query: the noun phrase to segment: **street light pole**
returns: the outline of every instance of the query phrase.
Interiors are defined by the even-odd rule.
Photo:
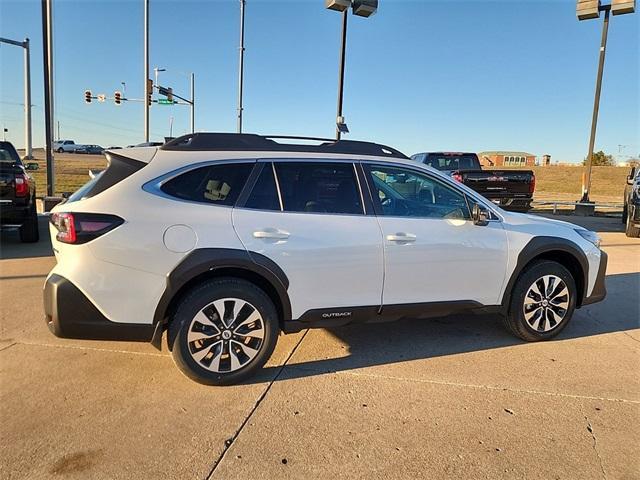
[[[53,196],[54,192],[54,164],[52,152],[52,110],[51,87],[52,83],[51,78],[51,47],[50,43],[51,39],[50,6],[48,5],[51,0],[42,0],[41,3],[43,51],[44,94],[45,145],[45,153],[47,169],[47,196]]]
[[[341,48],[339,70],[338,89],[337,110],[336,125],[343,123],[343,99],[344,79],[346,55],[347,24],[348,10],[343,10],[342,15]],[[336,140],[340,140],[341,136],[340,130],[337,125],[336,130]]]
[[[32,150],[32,130],[31,107],[31,91],[30,68],[30,43],[29,38],[25,38],[23,43],[24,49],[24,98],[25,106],[24,104],[25,124],[25,159],[33,159]]]
[[[243,108],[243,86],[244,64],[244,50],[245,52],[244,42],[245,9],[245,0],[240,0],[240,36],[239,59],[238,97],[238,105],[237,132],[242,134]]]
[[[190,76],[190,93],[191,103],[190,107],[191,113],[190,119],[191,133],[195,133],[195,100],[194,96],[195,88],[195,74],[192,72]]]
[[[149,142],[149,104],[148,99],[150,94],[153,94],[149,90],[148,80],[149,78],[149,0],[144,0],[144,85],[144,134],[145,142]]]
[[[601,42],[599,54],[599,62],[596,83],[594,103],[591,126],[588,154],[587,159],[585,183],[583,187],[583,195],[580,202],[586,203],[590,201],[589,197],[591,182],[592,163],[596,132],[599,109],[603,73],[606,51],[608,32],[610,9],[610,5],[606,5],[599,8],[605,12],[602,31]]]
[[[25,127],[25,159],[33,159],[32,150],[32,131],[31,108],[31,91],[30,68],[30,42],[28,37],[22,42],[17,41],[4,38],[0,38],[0,43],[4,43],[22,47],[24,51],[24,105]]]

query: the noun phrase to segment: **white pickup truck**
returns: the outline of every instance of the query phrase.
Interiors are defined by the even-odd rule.
[[[53,148],[55,152],[62,153],[75,153],[79,149],[85,146],[80,144],[75,144],[74,140],[59,140],[53,143]]]

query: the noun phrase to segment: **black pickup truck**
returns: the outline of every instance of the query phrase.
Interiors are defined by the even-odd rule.
[[[501,207],[508,210],[526,212],[530,210],[535,188],[535,176],[532,170],[482,170],[478,157],[475,153],[445,152],[426,152],[413,155],[412,159],[448,174],[454,179],[466,185]]]
[[[0,227],[19,227],[20,238],[22,242],[37,242],[39,239],[38,222],[36,206],[36,192],[35,181],[27,173],[14,146],[10,142],[0,141]]]

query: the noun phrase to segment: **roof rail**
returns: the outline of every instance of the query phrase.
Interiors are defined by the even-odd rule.
[[[194,133],[179,137],[164,144],[160,149],[175,151],[213,151],[217,150],[238,151],[246,150],[251,151],[307,152],[312,153],[328,153],[362,155],[367,155],[408,159],[406,155],[391,147],[370,142],[309,137],[269,135],[226,133]],[[323,142],[317,145],[312,145],[300,143],[282,143],[275,141],[277,139],[313,141]]]

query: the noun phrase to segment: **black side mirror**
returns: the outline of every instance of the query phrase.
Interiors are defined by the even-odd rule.
[[[487,209],[483,207],[478,204],[474,204],[472,211],[472,220],[475,225],[484,226],[488,224],[489,217],[489,213]]]

